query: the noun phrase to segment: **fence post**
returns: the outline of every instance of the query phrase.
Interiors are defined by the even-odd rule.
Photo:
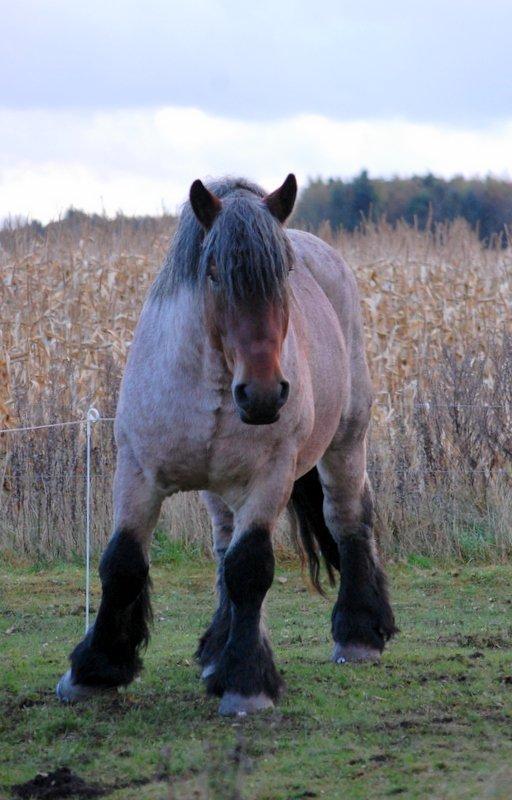
[[[85,538],[85,633],[89,630],[90,610],[90,570],[91,528],[92,513],[91,512],[91,456],[92,434],[92,425],[100,419],[100,414],[96,408],[90,407],[88,410],[86,420],[86,515]]]

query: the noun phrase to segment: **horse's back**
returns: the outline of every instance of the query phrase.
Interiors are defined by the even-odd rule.
[[[295,261],[299,268],[306,267],[331,303],[339,319],[346,340],[353,326],[360,318],[359,298],[356,281],[353,273],[340,254],[332,247],[313,234],[298,230],[288,230],[288,235],[293,247],[295,257]]]

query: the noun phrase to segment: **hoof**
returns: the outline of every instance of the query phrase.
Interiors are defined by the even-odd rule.
[[[206,665],[203,669],[201,673],[201,678],[202,680],[206,680],[212,675],[215,673],[216,667],[215,663],[211,663]]]
[[[78,684],[73,682],[71,670],[68,670],[61,678],[56,687],[56,694],[58,699],[64,703],[71,703],[83,701],[95,696],[111,695],[117,692],[117,689],[89,686]]]
[[[262,693],[251,696],[246,696],[233,692],[226,692],[222,697],[219,707],[219,714],[223,716],[242,716],[264,710],[274,708],[274,704],[270,697]]]
[[[336,642],[334,649],[332,659],[337,664],[365,662],[368,663],[379,663],[381,655],[380,651],[367,645],[348,644],[342,645]]]

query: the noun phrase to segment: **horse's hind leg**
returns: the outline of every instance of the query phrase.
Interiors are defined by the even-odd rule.
[[[201,497],[208,511],[212,521],[213,543],[217,567],[217,584],[218,606],[210,625],[200,639],[196,656],[202,667],[202,678],[206,679],[215,672],[216,665],[220,659],[228,638],[231,619],[231,608],[224,577],[224,558],[233,534],[233,513],[219,496],[208,492],[201,492]]]
[[[57,694],[60,700],[67,702],[83,699],[99,691],[129,684],[141,669],[140,649],[147,644],[151,617],[148,548],[153,529],[156,524],[163,497],[148,482],[129,452],[120,449],[114,485],[114,506],[115,518],[114,533],[102,557],[99,570],[102,584],[102,597],[96,620],[82,641],[75,647],[70,656],[71,668],[60,681],[57,687]]]
[[[378,660],[386,642],[396,631],[393,613],[389,601],[385,574],[379,562],[373,531],[373,505],[370,485],[366,473],[366,454],[364,430],[359,432],[352,427],[350,435],[346,435],[342,441],[333,443],[318,465],[324,496],[324,517],[331,534],[337,543],[340,557],[341,582],[338,599],[333,610],[332,619],[332,631],[335,644],[333,658],[334,662]]]

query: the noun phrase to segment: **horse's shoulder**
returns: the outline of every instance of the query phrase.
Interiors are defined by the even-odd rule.
[[[339,251],[315,235],[304,231],[292,229],[287,231],[294,253],[295,264],[297,268],[305,267],[329,297],[337,287],[343,287],[344,292],[357,296],[357,291],[355,277],[351,269],[345,261]]]

